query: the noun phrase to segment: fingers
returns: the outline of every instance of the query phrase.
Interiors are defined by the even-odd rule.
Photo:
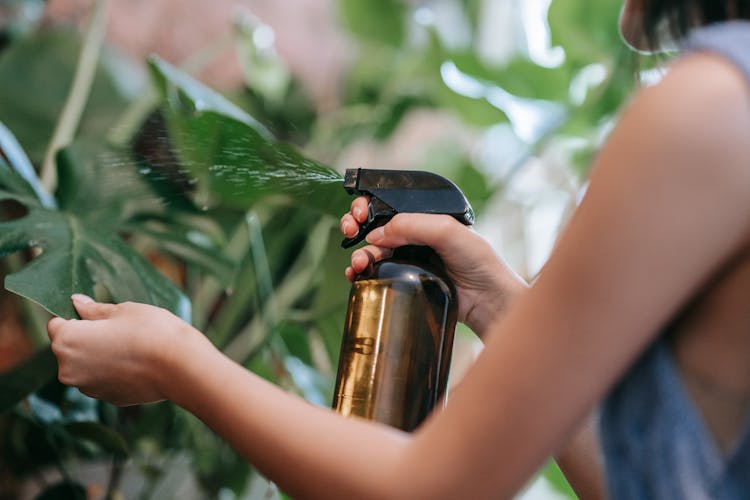
[[[368,198],[364,196],[360,196],[353,201],[351,205],[350,212],[357,223],[361,224],[367,220],[368,212],[368,206],[369,202]]]
[[[422,245],[431,247],[440,253],[440,249],[449,248],[455,244],[459,244],[464,231],[469,229],[450,216],[444,215],[416,214],[397,214],[389,223],[370,232],[367,238],[367,242],[377,246],[393,248],[406,245]]]
[[[116,310],[116,306],[112,304],[98,303],[86,295],[80,294],[74,294],[71,298],[76,309],[82,319],[89,320],[97,320],[109,318]]]
[[[351,238],[355,236],[359,230],[359,225],[351,214],[347,212],[342,218],[340,224],[340,229],[346,238]]]
[[[59,317],[54,317],[48,321],[47,328],[48,336],[51,342],[54,342],[56,337],[59,333],[61,328],[66,322],[65,320]]]
[[[360,196],[351,203],[350,211],[341,218],[340,225],[341,232],[348,238],[352,238],[358,233],[360,224],[364,223],[367,219],[368,213],[368,197]]]
[[[346,276],[349,281],[353,281],[357,275],[366,271],[368,267],[381,260],[391,257],[393,253],[393,249],[373,246],[367,246],[356,250],[352,253],[351,260],[351,266],[346,269],[345,272]]]

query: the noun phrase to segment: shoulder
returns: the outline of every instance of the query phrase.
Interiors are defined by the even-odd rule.
[[[747,125],[750,121],[750,76],[729,58],[718,52],[702,50],[688,53],[675,61],[669,68],[666,76],[661,82],[642,93],[667,94],[675,93],[675,98],[689,98],[690,101],[682,103],[688,112],[694,105],[711,116],[716,115],[722,118],[738,118],[742,122],[737,125]]]
[[[711,52],[694,52],[681,57],[670,66],[665,77],[658,84],[641,90],[632,105],[642,111],[650,107],[652,117],[660,123],[669,123],[678,130],[689,132],[692,126],[696,132],[735,132],[747,139],[750,135],[750,81],[737,66],[721,55]],[[722,122],[721,130],[712,129],[707,125]]]
[[[634,147],[640,152],[643,160],[658,170],[689,177],[692,173],[701,178],[710,177],[712,183],[737,183],[747,188],[744,194],[750,194],[750,81],[738,67],[722,56],[712,52],[692,52],[675,61],[669,68],[665,77],[657,84],[640,90],[624,114],[612,141],[625,148]]]

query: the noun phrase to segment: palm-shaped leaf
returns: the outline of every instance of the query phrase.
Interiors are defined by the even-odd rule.
[[[71,293],[82,293],[95,295],[95,285],[99,284],[105,287],[115,302],[130,300],[150,303],[168,308],[185,318],[189,317],[189,303],[176,286],[169,282],[141,256],[133,250],[115,234],[102,227],[92,227],[79,217],[65,212],[49,210],[32,204],[28,198],[21,197],[6,191],[0,191],[0,201],[11,199],[23,204],[30,210],[27,215],[19,219],[0,223],[0,256],[33,247],[43,252],[22,269],[5,277],[5,288],[33,301],[56,315],[68,318],[76,317],[70,301]]]

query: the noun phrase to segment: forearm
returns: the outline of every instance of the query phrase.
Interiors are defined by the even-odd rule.
[[[166,393],[169,398],[197,416],[224,438],[246,459],[295,498],[330,498],[333,492],[343,498],[391,498],[398,489],[396,469],[402,453],[410,438],[408,434],[358,419],[345,419],[328,410],[316,407],[293,395],[287,393],[234,363],[202,339],[194,339],[183,346],[182,360],[165,367]]]

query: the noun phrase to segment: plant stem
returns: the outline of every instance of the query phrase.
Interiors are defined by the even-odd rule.
[[[98,60],[106,29],[106,12],[110,0],[96,0],[80,54],[71,88],[46,152],[40,176],[42,184],[49,192],[54,192],[57,182],[57,175],[55,165],[55,157],[58,150],[70,144],[79,125],[92,85],[96,71]]]
[[[107,488],[105,495],[105,500],[113,500],[116,496],[116,491],[119,486],[123,471],[123,463],[121,459],[113,457],[110,472]]]

